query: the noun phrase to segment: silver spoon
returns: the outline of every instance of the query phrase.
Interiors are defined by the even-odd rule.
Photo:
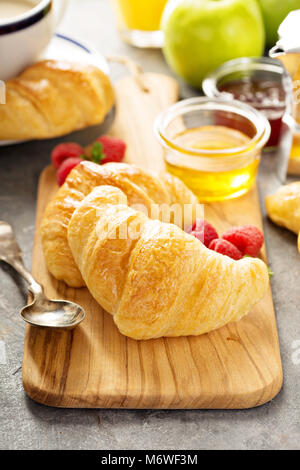
[[[73,328],[81,322],[85,316],[84,310],[78,305],[70,301],[58,300],[50,300],[44,294],[42,286],[37,283],[31,274],[25,267],[22,260],[22,253],[16,240],[11,226],[6,222],[0,220],[0,259],[13,267],[29,284],[29,290],[33,295],[33,302],[21,309],[20,314],[24,321],[34,326],[69,329]]]

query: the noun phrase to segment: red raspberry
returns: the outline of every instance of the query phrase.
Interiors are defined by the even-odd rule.
[[[64,183],[66,178],[72,169],[80,163],[83,159],[79,157],[72,157],[65,159],[62,163],[60,167],[57,171],[57,180],[58,186],[60,186]]]
[[[218,238],[218,234],[214,228],[213,226],[203,219],[196,219],[196,220],[191,227],[189,227],[186,231],[197,238],[199,240],[208,248],[211,242],[211,241]]]
[[[231,243],[221,238],[222,239],[215,239],[210,243],[209,248],[210,249],[227,256],[235,260],[238,260],[242,258],[242,253]]]
[[[190,234],[191,235],[198,239],[200,241],[204,244],[204,234],[203,232],[191,231]]]
[[[228,241],[235,245],[239,249],[243,255],[248,255],[253,257],[257,256],[264,242],[264,237],[261,231],[256,227],[252,225],[245,225],[243,226],[234,227],[226,231],[222,236],[223,239]]]
[[[103,145],[102,153],[99,160],[97,163],[104,164],[110,162],[121,162],[124,157],[126,149],[126,145],[124,141],[118,138],[109,136],[102,136],[97,139],[97,142],[99,142]],[[93,155],[93,149],[92,151],[92,157]]]
[[[52,150],[51,157],[52,163],[54,167],[58,169],[64,160],[70,157],[78,157],[83,155],[84,154],[84,150],[80,145],[76,143],[71,142],[69,143],[63,143],[58,145]]]

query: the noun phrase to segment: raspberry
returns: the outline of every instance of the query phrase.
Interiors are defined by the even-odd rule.
[[[93,158],[94,162],[104,164],[110,162],[121,162],[124,157],[126,149],[126,145],[124,141],[120,139],[115,137],[106,136],[102,136],[98,138],[92,150],[92,158],[93,156],[93,149],[95,150],[95,156],[97,161]],[[99,141],[102,145],[102,149],[97,149],[97,144]]]
[[[235,260],[238,260],[242,258],[242,254],[238,249],[238,248],[228,241],[225,240],[221,238],[217,239],[214,239],[210,244],[208,248],[215,251],[223,255],[225,255]]]
[[[204,243],[204,236],[203,232],[191,231],[190,234],[191,235],[193,236],[203,243]]]
[[[211,241],[218,238],[218,235],[216,231],[213,226],[203,219],[196,219],[196,220],[191,227],[189,227],[186,231],[197,238],[199,240],[208,248],[211,242]]]
[[[57,180],[58,186],[61,186],[65,181],[65,180],[72,169],[80,163],[83,159],[79,157],[72,157],[65,159],[62,163],[60,167],[57,171]]]
[[[58,145],[52,150],[51,157],[52,163],[57,170],[66,158],[73,157],[78,157],[84,154],[84,150],[80,145],[76,143],[71,142],[69,143],[63,143]]]
[[[264,242],[264,237],[261,231],[256,227],[252,225],[245,225],[243,226],[234,227],[226,231],[222,236],[223,239],[228,241],[235,245],[240,251],[244,255],[248,255],[253,257],[257,256]]]

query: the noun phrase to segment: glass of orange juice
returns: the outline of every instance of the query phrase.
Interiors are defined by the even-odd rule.
[[[125,41],[132,45],[139,47],[161,47],[163,43],[163,34],[160,30],[160,22],[163,10],[168,0],[112,0],[112,5],[116,15],[118,28],[123,39]]]

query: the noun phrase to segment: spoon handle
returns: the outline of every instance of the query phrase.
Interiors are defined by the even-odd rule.
[[[22,260],[22,253],[20,248],[16,240],[11,226],[6,222],[0,220],[0,260],[5,262],[11,266],[28,282],[29,286],[29,290],[36,296],[43,294],[43,288],[35,280],[31,274],[26,268]]]

